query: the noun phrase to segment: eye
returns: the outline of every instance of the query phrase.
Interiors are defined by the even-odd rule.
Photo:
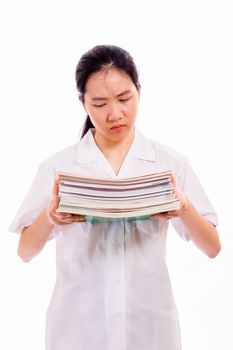
[[[107,104],[105,102],[104,104],[98,105],[92,105],[95,107],[99,108],[104,106],[105,105]]]
[[[128,101],[131,97],[124,99],[119,99],[120,102],[124,102]]]

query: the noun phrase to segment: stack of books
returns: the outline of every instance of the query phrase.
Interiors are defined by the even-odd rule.
[[[88,217],[107,218],[136,218],[178,209],[180,203],[173,193],[173,187],[171,181],[171,171],[167,171],[136,177],[112,180],[106,179],[102,179],[91,177],[81,177],[73,174],[63,173],[58,173],[59,189],[59,206],[56,212],[62,212],[83,215]]]

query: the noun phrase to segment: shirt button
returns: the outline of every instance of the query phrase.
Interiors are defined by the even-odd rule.
[[[121,249],[121,244],[118,242],[113,242],[113,248],[117,251]]]
[[[115,313],[117,314],[114,314],[118,317],[122,316],[124,313],[122,310]]]

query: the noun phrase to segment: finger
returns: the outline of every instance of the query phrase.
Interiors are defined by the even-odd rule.
[[[53,193],[52,203],[51,207],[51,211],[56,211],[57,207],[58,209],[59,203],[59,186],[57,178],[54,182]]]
[[[54,196],[58,196],[59,190],[59,184],[58,179],[55,179],[54,183],[53,192]]]
[[[85,217],[76,215],[76,216],[71,215],[67,217],[65,216],[59,218],[62,220],[69,220],[73,222],[80,221],[84,221],[86,220]]]
[[[58,221],[57,223],[56,221],[56,225],[62,226],[72,224],[72,222],[61,221],[63,222]]]
[[[77,222],[85,222],[86,220],[85,216],[81,215],[73,215],[69,213],[58,213],[54,214],[54,216],[55,220],[59,223],[69,223],[71,224]]]
[[[81,216],[75,215],[76,216],[72,216],[72,221],[75,222],[82,222],[86,221],[86,220],[85,216]]]
[[[74,224],[76,222],[84,222],[87,220],[84,218],[81,218],[73,220]]]
[[[69,213],[57,212],[56,211],[55,215],[57,218],[63,220],[63,219],[72,218],[72,214]]]
[[[156,214],[149,216],[153,219],[166,219],[166,215],[164,214]]]
[[[172,174],[171,177],[171,182],[173,186],[174,193],[176,194],[177,192],[177,187],[175,178]]]
[[[179,211],[177,211],[173,210],[175,211],[171,211],[160,213],[156,213],[158,214],[151,215],[151,218],[157,219],[168,220],[166,219],[171,219],[171,218],[179,216]]]
[[[75,219],[77,220],[67,219],[63,219],[65,220],[57,220],[56,223],[58,225],[63,225],[74,224],[83,222],[87,221],[85,219],[79,220]]]
[[[58,216],[60,217],[54,217],[54,222],[55,220],[57,224],[70,224],[74,223],[74,219],[73,221],[72,217],[62,217]]]
[[[171,216],[175,216],[179,214],[180,210],[171,210],[173,211],[169,211],[168,210],[167,215]]]
[[[54,213],[53,216],[54,220],[55,220],[59,223],[63,222],[67,222],[72,223],[72,216],[70,215],[63,214],[59,213],[58,215],[58,213]]]
[[[73,214],[71,214],[74,219],[85,219],[85,215]]]
[[[65,219],[70,218],[74,221],[75,220],[84,220],[82,219],[86,220],[84,215],[71,214],[71,213],[56,212],[56,214],[55,215],[61,219]]]

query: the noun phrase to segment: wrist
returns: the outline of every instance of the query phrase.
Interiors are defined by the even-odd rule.
[[[189,197],[183,196],[183,198],[181,206],[182,214],[181,212],[181,217],[182,217],[188,213],[191,206],[191,201],[187,198]]]
[[[49,205],[45,208],[44,212],[44,216],[47,223],[47,224],[53,228],[56,224],[54,221],[50,211],[50,205]]]

